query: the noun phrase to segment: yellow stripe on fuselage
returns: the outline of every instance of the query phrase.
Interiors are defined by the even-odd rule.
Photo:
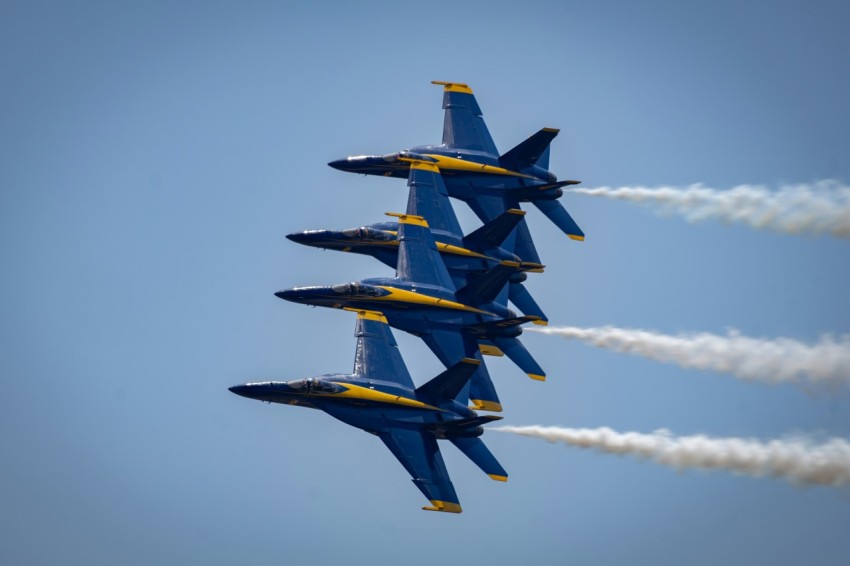
[[[345,398],[366,400],[375,402],[436,411],[445,412],[441,409],[410,398],[403,397],[348,383],[333,382],[337,385],[343,386],[346,390],[339,393],[335,393],[329,396],[336,398]]]
[[[436,154],[425,154],[426,156],[437,160],[436,166],[443,171],[461,171],[520,177],[531,179],[535,179],[534,177],[499,167],[479,163],[462,159]]]
[[[427,295],[392,287],[379,285],[378,287],[389,292],[389,295],[380,297],[369,297],[368,300],[381,301],[396,301],[406,303],[418,304],[436,307],[477,313],[482,314],[494,314],[489,312],[456,302],[445,299],[440,299]]]

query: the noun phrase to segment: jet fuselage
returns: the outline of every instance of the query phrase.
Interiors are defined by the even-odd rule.
[[[302,287],[281,291],[276,294],[279,298],[294,302],[323,307],[373,310],[383,312],[391,326],[418,336],[426,333],[431,329],[462,330],[464,327],[516,317],[512,310],[493,302],[475,307],[460,303],[452,292],[438,287],[403,281],[392,278],[375,278],[339,285]],[[518,336],[523,330],[518,326],[513,326],[501,332],[505,336]]]
[[[442,400],[438,406],[432,405],[429,399],[419,400],[416,392],[391,383],[374,380],[351,374],[329,374],[321,376],[284,382],[269,381],[249,383],[231,387],[230,391],[241,396],[266,402],[300,406],[322,410],[341,421],[374,434],[385,432],[393,428],[421,429],[427,426],[438,438],[452,422],[477,416],[476,412],[453,400]],[[484,432],[480,426],[453,431],[454,436],[479,436]]]

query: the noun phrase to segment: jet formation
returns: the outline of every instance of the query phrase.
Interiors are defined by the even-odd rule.
[[[395,269],[395,276],[281,290],[274,295],[287,301],[346,310],[357,314],[354,372],[350,374],[332,374],[285,382],[255,382],[229,388],[235,394],[258,400],[320,409],[345,423],[377,435],[409,473],[430,504],[422,509],[460,514],[461,507],[436,441],[448,439],[492,479],[505,482],[509,476],[480,439],[485,424],[502,418],[496,415],[479,415],[476,411],[501,412],[503,407],[482,356],[505,356],[530,378],[543,382],[547,374],[519,339],[524,323],[546,325],[549,319],[524,285],[528,275],[544,270],[519,203],[532,202],[572,240],[584,240],[584,233],[557,199],[575,180],[559,181],[549,170],[549,147],[559,130],[545,127],[501,156],[497,151],[470,86],[463,83],[433,82],[444,87],[443,107],[445,111],[442,144],[419,146],[386,155],[350,157],[330,162],[329,166],[342,171],[407,179],[408,197],[406,213],[386,213],[392,220],[341,230],[309,230],[286,235],[293,242],[320,248],[368,255]],[[392,334],[392,327],[421,338],[447,370],[419,387],[415,387]],[[464,201],[482,221],[482,226],[464,236],[450,199]],[[507,307],[510,301],[521,313]]]

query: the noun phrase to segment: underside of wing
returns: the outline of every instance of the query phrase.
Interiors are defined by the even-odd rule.
[[[461,509],[457,495],[451,482],[435,437],[430,432],[394,428],[378,435],[411,476],[413,482],[430,502],[431,506],[422,507],[426,510],[460,513]]]

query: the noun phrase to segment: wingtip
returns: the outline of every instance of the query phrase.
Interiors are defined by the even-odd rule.
[[[454,513],[461,513],[463,508],[457,503],[440,501],[438,500],[431,500],[432,506],[423,506],[422,510]]]
[[[585,236],[583,235],[569,234],[567,234],[568,237],[573,240],[582,242],[585,240]]]
[[[528,373],[528,377],[536,381],[543,381],[547,380],[545,375],[540,375],[536,374]]]
[[[472,403],[472,408],[476,410],[480,410],[492,412],[502,412],[502,405],[498,402],[482,400],[478,399],[469,399]]]
[[[508,476],[503,476],[495,474],[487,474],[490,478],[496,481],[505,482],[509,481],[508,480]]]
[[[440,81],[431,81],[431,84],[443,86],[444,88],[444,92],[459,92],[469,94],[473,94],[472,90],[468,84],[463,83]]]
[[[420,226],[425,228],[429,228],[427,221],[421,216],[400,213],[392,212],[385,212],[386,216],[399,218],[399,224],[404,224]]]
[[[505,355],[503,351],[497,347],[493,345],[487,344],[479,344],[479,349],[483,355],[493,356],[494,357],[502,357]]]

